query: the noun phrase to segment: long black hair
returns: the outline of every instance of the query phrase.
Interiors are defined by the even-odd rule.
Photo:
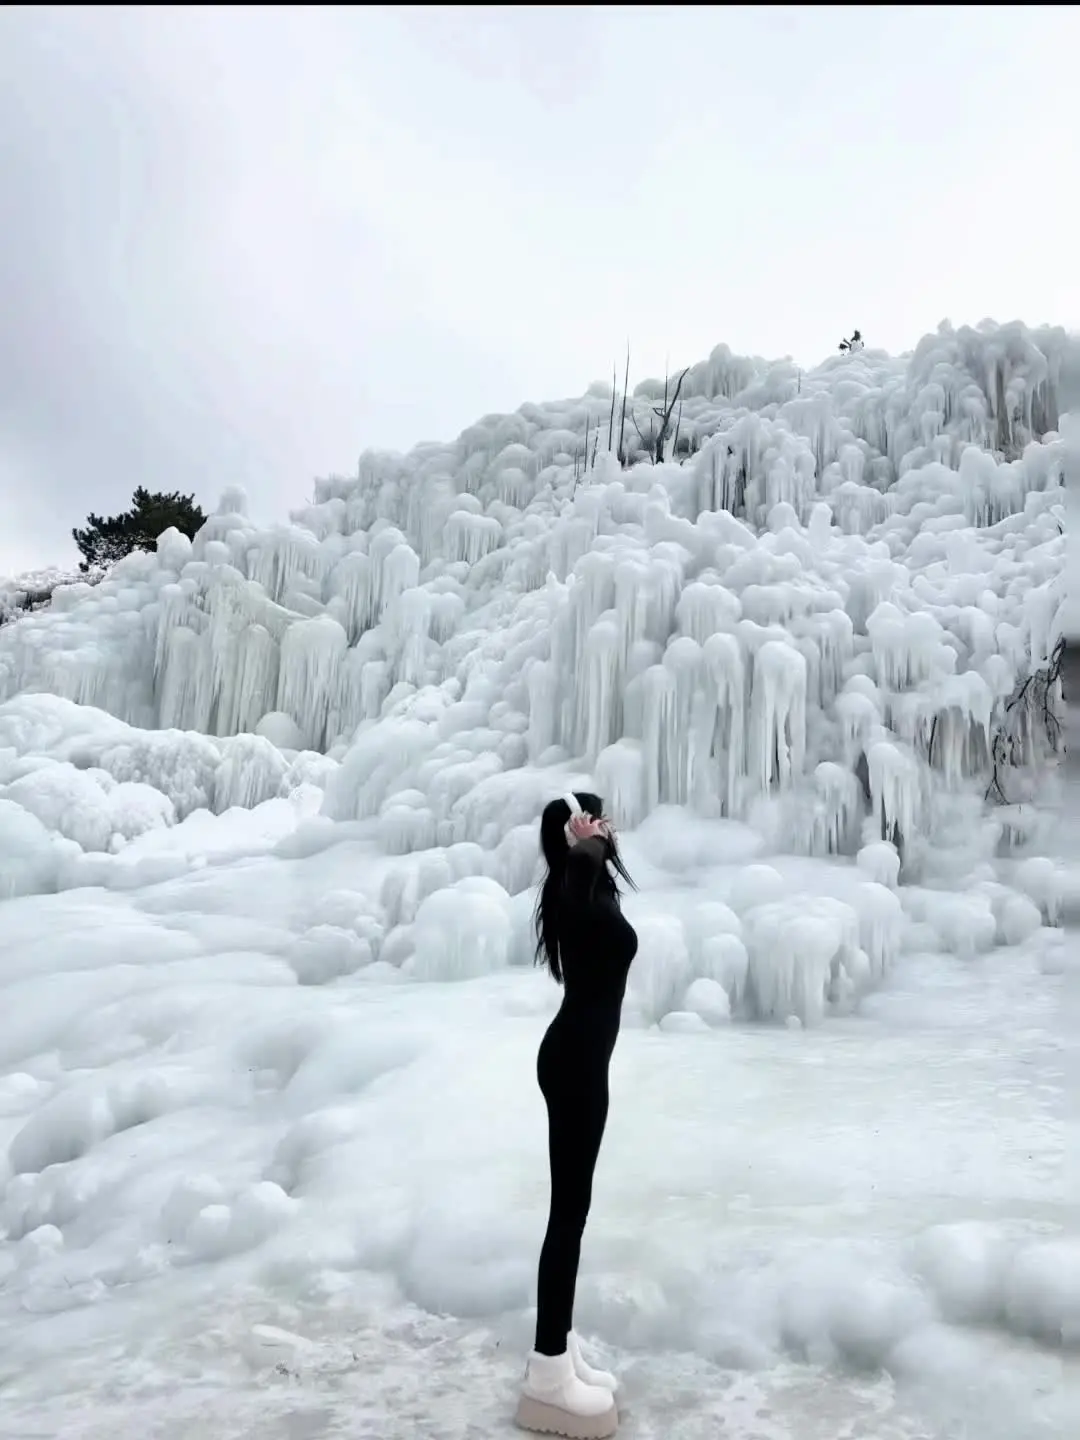
[[[563,978],[558,941],[558,924],[564,893],[569,846],[564,829],[572,815],[567,799],[559,798],[549,802],[541,815],[540,846],[548,870],[541,884],[534,913],[534,923],[537,940],[535,958],[536,964],[545,964],[556,981],[562,984]],[[622,861],[614,836],[608,836],[605,841],[606,861],[597,882],[609,887],[611,895],[617,899],[620,893],[613,871],[634,889],[634,883]],[[573,792],[582,811],[595,818],[603,817],[604,809],[602,798],[589,792]]]

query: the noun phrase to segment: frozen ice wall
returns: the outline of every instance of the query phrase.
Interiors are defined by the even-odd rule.
[[[1043,727],[1010,701],[1025,676],[1052,656],[1063,602],[1063,440],[1058,432],[1062,375],[1076,375],[1080,342],[1060,330],[985,323],[973,329],[944,325],[901,360],[870,349],[833,357],[813,372],[732,356],[725,346],[687,372],[666,450],[658,464],[640,450],[664,385],[646,380],[627,400],[628,467],[617,462],[622,399],[598,384],[581,399],[486,416],[450,444],[422,444],[406,455],[365,453],[354,478],[319,481],[314,502],[275,530],[253,526],[241,492],[230,489],[193,543],[168,531],[154,554],[129,556],[102,585],[61,585],[50,608],[0,630],[0,701],[23,697],[0,714],[0,795],[41,819],[46,778],[24,774],[31,751],[79,773],[81,787],[150,786],[166,803],[124,790],[124,815],[103,839],[105,850],[205,807],[215,811],[301,794],[333,821],[378,819],[384,844],[398,855],[458,843],[506,846],[553,784],[543,773],[562,763],[591,774],[626,826],[666,803],[689,804],[705,816],[751,819],[788,848],[821,855],[892,846],[914,876],[926,847],[990,781],[1004,730],[1020,799],[1033,798]],[[106,711],[116,722],[100,725],[28,700],[37,692]],[[1018,822],[1014,804],[989,825],[987,846]],[[90,834],[68,809],[62,833],[85,849]]]

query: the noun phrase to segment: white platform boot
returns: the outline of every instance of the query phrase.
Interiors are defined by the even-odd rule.
[[[568,1347],[575,1373],[580,1380],[589,1385],[605,1389],[614,1396],[619,1387],[617,1378],[611,1373],[593,1368],[584,1360],[579,1339],[575,1332],[570,1332],[568,1339]]]
[[[575,1372],[573,1360],[569,1348],[562,1356],[550,1357],[533,1352],[530,1356],[515,1419],[519,1427],[530,1432],[561,1437],[565,1440],[606,1440],[615,1435],[618,1424],[618,1414],[611,1392],[605,1388],[587,1384]]]

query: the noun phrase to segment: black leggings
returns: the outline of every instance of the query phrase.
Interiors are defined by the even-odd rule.
[[[607,1057],[594,1045],[574,1044],[571,1037],[560,1034],[557,1024],[546,1035],[538,1053],[538,1079],[548,1109],[551,1198],[548,1224],[540,1256],[538,1276],[538,1307],[535,1349],[541,1355],[558,1356],[566,1352],[568,1335],[571,1329],[581,1242],[591,1203],[593,1175],[605,1127],[608,1108]]]

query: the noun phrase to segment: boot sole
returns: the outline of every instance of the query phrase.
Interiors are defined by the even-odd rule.
[[[522,1395],[514,1419],[518,1427],[529,1432],[560,1437],[564,1440],[608,1440],[616,1434],[618,1423],[618,1413],[614,1401],[609,1410],[598,1416],[576,1416],[560,1408]]]

